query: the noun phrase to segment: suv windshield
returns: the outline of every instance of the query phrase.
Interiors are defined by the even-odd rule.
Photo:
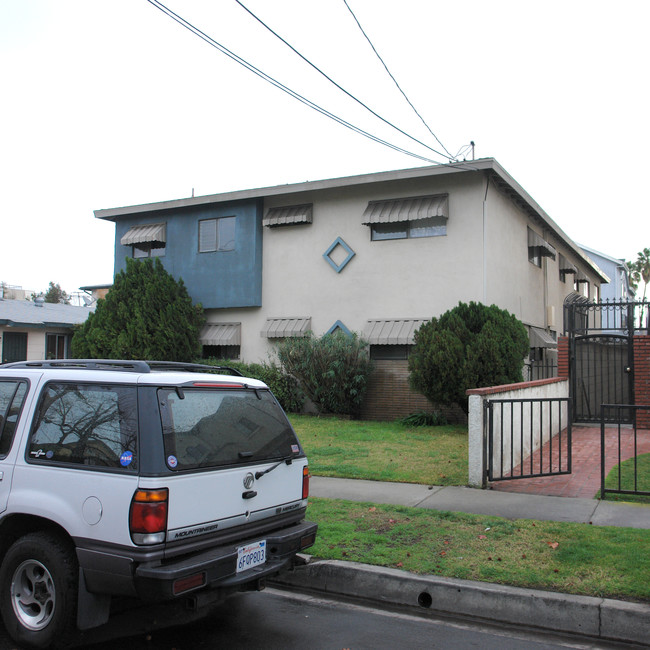
[[[301,449],[287,418],[269,391],[246,389],[184,389],[162,388],[157,391],[164,436],[165,453],[168,466],[172,469],[189,469],[294,457],[300,455]]]

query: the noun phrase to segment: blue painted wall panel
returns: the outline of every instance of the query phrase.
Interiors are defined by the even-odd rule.
[[[127,257],[132,257],[132,247],[120,245],[120,238],[133,226],[149,223],[167,223],[165,255],[159,258],[167,270],[177,279],[182,278],[194,302],[199,302],[206,308],[261,307],[262,287],[262,204],[257,201],[246,201],[202,206],[172,211],[149,212],[145,214],[122,217],[116,221],[115,258],[115,273],[125,269]],[[235,250],[199,253],[198,248],[199,221],[203,219],[236,216]]]

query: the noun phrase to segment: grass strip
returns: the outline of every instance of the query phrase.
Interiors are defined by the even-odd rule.
[[[650,492],[650,454],[642,454],[635,458],[631,458],[612,468],[605,480],[605,486],[607,489],[636,490],[642,492]],[[607,500],[632,502],[650,504],[650,496],[646,495],[612,494],[605,495]],[[595,497],[600,498],[600,490]],[[635,462],[636,464],[636,483],[635,480]]]
[[[474,580],[574,594],[644,602],[650,602],[650,530],[596,526],[586,524],[504,519],[497,517],[317,498],[309,498],[308,519],[319,523],[317,542],[310,552],[318,558],[345,560],[401,569],[415,573]]]
[[[348,420],[332,417],[321,417],[290,414],[290,419],[308,456],[311,474],[321,476],[413,483],[429,485],[466,485],[468,481],[468,436],[466,427],[457,425],[409,427],[396,422],[383,422]]]

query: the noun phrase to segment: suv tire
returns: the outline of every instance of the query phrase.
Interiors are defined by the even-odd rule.
[[[77,598],[78,564],[72,548],[57,536],[43,532],[29,533],[15,541],[6,554],[0,570],[0,612],[8,633],[17,644],[35,648],[64,646],[75,627]]]

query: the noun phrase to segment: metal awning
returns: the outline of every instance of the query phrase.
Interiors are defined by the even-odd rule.
[[[559,254],[559,270],[566,274],[577,274],[578,270],[576,266],[571,263],[561,254]]]
[[[410,345],[414,344],[414,336],[417,329],[423,324],[431,319],[374,319],[369,320],[365,329],[363,338],[370,344],[375,345]]]
[[[278,226],[308,223],[312,223],[312,204],[304,204],[304,205],[270,208],[266,213],[263,219],[263,226],[272,227]]]
[[[302,337],[306,337],[311,328],[311,317],[304,317],[302,318],[268,318],[262,331],[261,336],[269,338]]]
[[[199,341],[202,345],[225,346],[236,346],[241,344],[241,323],[206,323],[199,334]]]
[[[556,258],[556,249],[552,246],[541,236],[530,228],[528,230],[528,247],[538,249],[540,255],[554,259]]]
[[[589,283],[589,279],[587,275],[583,272],[579,270],[578,269],[575,282],[579,284],[580,283]]]
[[[540,328],[530,327],[529,335],[530,347],[533,348],[557,348],[557,343],[549,333]]]
[[[448,218],[448,194],[412,198],[387,200],[379,201],[370,201],[363,215],[363,225],[411,221],[435,217]]]
[[[121,245],[131,245],[149,242],[166,243],[166,223],[157,223],[155,224],[144,224],[132,227],[122,237],[120,241]]]

